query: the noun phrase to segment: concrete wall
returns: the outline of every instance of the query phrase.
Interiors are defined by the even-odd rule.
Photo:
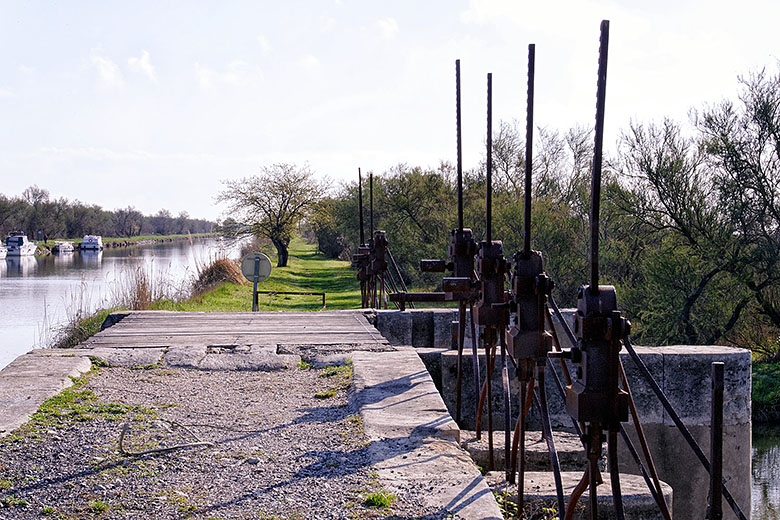
[[[706,454],[709,454],[710,386],[710,364],[715,361],[725,362],[724,423],[724,476],[731,492],[747,516],[750,512],[751,486],[751,359],[749,351],[722,346],[670,346],[666,347],[634,347]],[[675,520],[698,519],[704,515],[708,490],[708,475],[664,410],[651,388],[640,375],[633,362],[624,351],[621,355],[653,457],[662,480],[670,484],[675,492],[674,514]],[[442,394],[450,413],[454,416],[457,353],[450,349],[450,322],[457,317],[457,310],[446,309],[404,311],[377,311],[376,327],[391,343],[417,346]],[[464,360],[462,428],[474,429],[475,400],[473,386],[469,339],[465,346],[468,357]],[[546,383],[551,420],[554,428],[571,430],[572,425],[552,376],[548,371]],[[492,387],[495,429],[503,428],[503,400],[498,361]],[[621,439],[621,472],[639,473]],[[510,362],[509,367],[512,395],[512,417],[516,419],[518,412],[518,388]],[[529,421],[530,428],[540,428],[535,411]],[[626,428],[638,448],[633,424],[629,423]],[[724,518],[735,518],[728,505],[724,502]],[[561,340],[567,344],[563,330],[556,324]],[[484,378],[485,362],[481,354],[480,369]],[[572,319],[571,311],[565,312],[567,319]]]

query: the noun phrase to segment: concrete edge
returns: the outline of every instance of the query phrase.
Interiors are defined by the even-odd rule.
[[[414,349],[402,349],[394,352],[354,352],[352,356],[354,379],[349,401],[358,408],[366,433],[370,440],[369,451],[372,466],[383,486],[400,496],[413,493],[421,497],[426,507],[451,514],[456,518],[472,520],[502,520],[503,516],[491,490],[470,457],[459,445],[460,431],[452,419],[425,366]]]
[[[87,356],[46,356],[31,352],[18,357],[0,371],[0,438],[5,437],[27,422],[30,418],[46,400],[56,395],[74,384],[70,377],[78,377],[90,371],[93,364]]]

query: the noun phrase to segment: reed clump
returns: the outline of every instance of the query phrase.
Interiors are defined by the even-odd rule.
[[[212,259],[208,264],[198,265],[197,271],[197,277],[193,283],[192,296],[200,294],[224,282],[228,282],[240,285],[245,284],[245,279],[237,262],[231,259],[224,257]]]

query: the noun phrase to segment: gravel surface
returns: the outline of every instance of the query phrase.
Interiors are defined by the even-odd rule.
[[[371,493],[383,491],[368,462],[366,437],[359,417],[347,402],[351,370],[320,369],[255,372],[206,371],[162,368],[149,369],[102,368],[88,375],[87,382],[71,391],[73,401],[53,407],[49,414],[22,428],[19,433],[0,441],[0,519],[56,518],[61,519],[219,519],[442,518],[425,509],[414,497],[397,497],[389,507],[370,507],[363,503]],[[141,456],[122,455],[118,442],[124,424],[130,425],[123,444],[126,451],[135,452],[201,440],[215,444]]]

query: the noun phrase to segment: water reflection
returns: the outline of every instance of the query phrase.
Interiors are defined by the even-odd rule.
[[[34,274],[37,266],[35,258],[32,256],[6,256],[7,276],[28,276]]]
[[[83,307],[91,311],[105,305],[121,292],[123,283],[127,283],[131,270],[142,269],[157,281],[174,291],[179,291],[189,286],[197,271],[197,264],[206,264],[211,258],[225,254],[237,256],[240,245],[226,244],[214,239],[197,240],[183,241],[124,248],[113,248],[102,251],[78,251],[74,253],[36,257],[9,257],[0,261],[0,370],[16,357],[37,345],[45,345],[74,308]]]
[[[753,482],[752,486],[753,520],[780,520],[780,426],[772,425],[753,425],[753,459],[752,472]]]
[[[89,269],[95,269],[100,268],[102,261],[103,255],[103,251],[91,250],[80,251],[81,262],[83,267]]]

